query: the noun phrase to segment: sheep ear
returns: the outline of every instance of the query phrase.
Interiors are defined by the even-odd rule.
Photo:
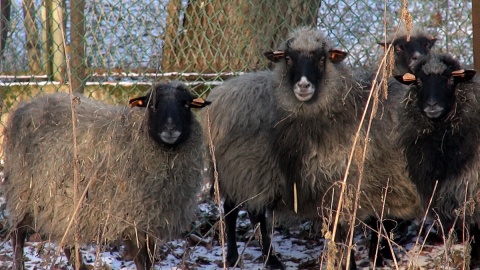
[[[131,108],[136,107],[146,107],[148,102],[149,96],[147,95],[148,96],[139,97],[130,99],[129,101],[129,105]]]
[[[190,104],[190,107],[193,108],[202,108],[206,106],[211,104],[211,102],[209,101],[205,101],[204,99],[200,98],[194,98]]]
[[[342,61],[347,57],[348,54],[349,53],[338,50],[332,50],[328,53],[330,53],[330,60],[334,63],[338,63]]]
[[[381,46],[385,51],[391,43],[389,42],[384,43],[386,42],[378,42],[377,44]]]
[[[427,44],[428,49],[431,49],[434,45],[436,43],[437,39],[433,37],[432,36],[428,42],[428,46]]]
[[[266,51],[268,52],[264,52],[264,55],[269,61],[276,62],[280,59],[284,57],[285,56],[285,52],[283,51]]]
[[[462,70],[457,70],[452,72],[452,76],[453,76],[456,83],[462,82],[466,82],[472,80],[475,75],[476,75],[476,71],[474,70],[468,70],[460,69]]]
[[[401,83],[407,85],[409,85],[415,82],[416,80],[416,76],[410,73],[405,73],[407,74],[394,76],[395,79]]]

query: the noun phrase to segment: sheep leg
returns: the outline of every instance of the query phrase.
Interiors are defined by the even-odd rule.
[[[27,230],[27,226],[23,226],[23,221],[20,223],[16,225],[11,235],[11,240],[12,248],[14,252],[13,257],[13,269],[16,270],[21,270],[25,269],[24,262],[23,254],[23,250],[25,243],[26,234]]]
[[[475,225],[470,226],[470,234],[473,238],[472,242],[471,243],[471,249],[470,256],[471,254],[470,265],[470,269],[478,268],[480,265],[480,230],[477,225],[478,224],[473,224]]]
[[[82,256],[83,255],[79,254],[79,261],[77,262],[75,256],[75,247],[73,246],[68,246],[63,249],[63,250],[66,257],[68,261],[73,268],[73,269],[77,269],[76,267],[77,263],[80,265],[80,270],[88,270],[88,267],[83,263]]]
[[[424,239],[425,244],[431,245],[435,245],[444,244],[445,242],[444,236],[441,233],[441,231],[438,225],[432,225],[430,226],[435,226],[436,230],[436,232],[429,232],[430,227],[428,226],[423,227],[419,232],[419,234],[423,236],[425,240]]]
[[[378,220],[379,219],[374,218],[370,218],[368,222],[367,223],[368,226],[375,229],[376,231],[372,230],[371,233],[370,243],[369,250],[369,258],[371,262],[375,262],[376,267],[379,267],[384,266],[384,262],[382,257],[380,253],[376,255],[378,256],[377,257],[376,262],[375,259],[376,253],[378,245],[379,244],[381,245],[383,243],[379,243],[379,239],[378,231],[382,229]]]
[[[266,265],[271,269],[285,269],[285,267],[274,253],[272,247],[270,235],[267,229],[266,215],[265,211],[260,212],[259,214],[248,211],[249,216],[250,220],[253,225],[259,224],[260,226],[261,239],[262,251],[264,258],[266,258]]]
[[[377,245],[379,244],[377,257],[375,265],[378,267],[385,266],[385,259],[393,260],[393,256],[397,256],[394,254],[392,254],[388,244],[388,240],[385,239],[385,237],[382,237],[380,243],[378,238],[378,230],[381,234],[383,233],[382,226],[379,221],[375,218],[371,218],[369,222],[367,222],[369,226],[376,229],[377,231],[372,231],[370,240],[369,255],[371,262],[373,262],[375,258],[375,254],[377,249]],[[396,222],[392,220],[384,220],[382,223],[384,228],[388,235],[393,231],[396,226]]]
[[[154,246],[154,242],[153,241],[149,239],[148,241],[145,241],[144,245],[140,248],[135,244],[133,240],[127,240],[125,241],[126,249],[127,254],[128,252],[129,257],[132,257],[136,266],[137,270],[147,270],[151,269],[154,263],[154,257],[150,255],[149,250]]]
[[[348,234],[348,228],[343,225],[338,224],[337,233],[335,236],[335,240],[334,238],[335,243],[338,243],[346,247],[344,248],[347,249],[347,247],[341,243],[344,243],[347,238]],[[353,249],[351,249],[350,256],[349,270],[357,270],[355,258],[355,253]],[[346,269],[345,264],[344,266],[342,262],[342,268],[345,269]]]
[[[229,198],[225,198],[224,205],[225,220],[227,240],[227,255],[226,259],[229,267],[234,267],[239,259],[239,256],[237,248],[236,227],[236,223],[239,210],[235,203]]]

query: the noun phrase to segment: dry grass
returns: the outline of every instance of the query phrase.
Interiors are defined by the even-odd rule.
[[[336,209],[326,209],[331,213],[336,213],[325,220],[323,230],[324,236],[327,241],[325,250],[318,259],[318,263],[327,269],[337,269],[338,258],[347,257],[346,263],[348,267],[350,250],[356,248],[353,242],[357,228],[353,225],[359,223],[355,215],[361,192],[360,187],[362,181],[359,181],[356,192],[353,197],[346,194],[346,189],[349,173],[349,168],[353,160],[359,158],[364,161],[367,148],[363,149],[363,155],[359,157],[355,156],[356,143],[361,139],[360,133],[365,121],[367,121],[368,131],[380,98],[388,96],[381,90],[386,88],[387,79],[393,68],[393,52],[390,46],[382,59],[380,67],[376,74],[376,81],[378,76],[383,76],[378,80],[382,83],[373,86],[367,103],[373,108],[369,116],[366,109],[355,137],[355,142],[349,157],[348,165],[344,178],[340,184],[341,188],[340,198]],[[214,151],[215,147],[211,141],[210,129],[205,131],[206,135],[209,140],[209,149],[213,162],[215,195],[214,196],[215,203],[220,210],[219,219],[209,231],[200,237],[204,239],[217,233],[222,250],[223,264],[223,269],[228,269],[226,262],[225,231],[224,216],[230,213],[223,213],[218,184],[218,176]],[[438,226],[444,239],[445,252],[436,259],[436,269],[445,269],[449,267],[457,269],[468,269],[469,258],[460,251],[452,249],[457,238],[452,231],[445,232],[442,227]],[[346,201],[353,204],[354,213],[351,217],[348,239],[346,247],[340,246],[332,241],[336,236],[343,205]],[[420,268],[417,262],[427,245],[426,238],[422,240],[419,235],[412,250],[408,255],[410,259],[407,265],[399,265],[397,261],[393,262],[393,268],[415,270]],[[72,218],[65,234],[72,229],[76,231],[76,214],[82,204],[88,189],[95,178],[93,176],[84,190],[80,190],[74,195],[75,207],[72,211]],[[381,238],[388,239],[389,249],[393,252],[393,248],[402,249],[402,246],[394,241],[392,236],[388,234],[383,226],[379,232],[373,228],[369,228]],[[404,5],[401,17],[408,29],[412,29],[412,19],[407,7],[409,1],[403,0]],[[45,267],[55,269],[55,262],[63,243],[62,239],[57,249],[46,262]],[[184,248],[187,252],[183,256],[179,268],[187,269],[188,248]],[[77,191],[78,181],[78,162],[75,158],[74,183]],[[463,234],[459,239],[464,242],[464,252],[469,250],[468,235]],[[72,119],[74,124],[76,119],[75,110],[76,101],[72,94],[71,104],[72,108]],[[95,269],[110,269],[110,267],[99,261],[94,262]],[[102,243],[99,237],[96,242],[97,246],[97,259],[101,251]],[[71,82],[71,73],[68,54],[66,55],[67,63],[67,73]],[[259,238],[258,226],[255,226],[255,233],[249,238],[248,242],[252,241],[254,237]],[[384,209],[378,209],[379,213],[378,220],[384,220]],[[159,251],[156,246],[151,249],[151,256],[157,256]],[[81,256],[76,244],[75,256],[77,262]],[[76,143],[74,135],[73,149],[76,157],[77,150]],[[368,135],[362,145],[367,146]],[[347,251],[347,256],[338,256],[343,252]],[[210,126],[208,111],[206,115]],[[423,220],[420,229],[424,229]],[[274,228],[272,224],[271,231],[273,235]],[[0,106],[0,117],[3,109]],[[245,250],[239,255],[242,258]],[[73,134],[76,128],[73,124]],[[469,203],[465,201],[465,208]],[[424,220],[428,213],[424,213]],[[434,224],[441,224],[437,220]],[[331,228],[325,224],[332,224]],[[69,88],[71,95],[73,90]],[[466,212],[462,211],[459,216]]]

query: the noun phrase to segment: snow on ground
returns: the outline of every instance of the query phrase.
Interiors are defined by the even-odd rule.
[[[168,242],[158,247],[156,269],[167,270],[206,269],[204,270],[223,269],[223,252],[227,250],[221,246],[217,237],[211,237],[211,225],[215,223],[218,212],[215,205],[210,202],[205,202],[199,205],[199,220],[195,222],[191,235],[187,235],[183,238]],[[318,260],[321,256],[324,244],[324,240],[311,232],[309,222],[289,229],[276,229],[273,236],[273,243],[277,253],[288,269],[319,269]],[[398,258],[397,264],[399,269],[457,269],[463,260],[462,245],[458,244],[453,247],[454,251],[448,260],[450,267],[443,258],[444,245],[424,245],[422,252],[413,252],[417,237],[415,233],[417,226],[411,224],[403,234],[399,232],[395,237],[396,243],[402,243],[403,250],[395,248]],[[26,269],[69,269],[64,255],[56,256],[58,245],[39,241],[38,236],[34,234],[28,239],[24,252],[27,259]],[[132,261],[123,259],[121,254],[122,246],[104,245],[99,246],[92,244],[81,249],[84,260],[87,264],[96,265],[95,269],[102,269],[123,270],[136,269]],[[238,248],[243,260],[240,269],[264,269],[259,245],[245,211],[241,211],[238,223],[239,239]],[[368,240],[365,233],[359,229],[354,240],[356,248],[356,262],[360,269],[373,269],[368,259]],[[7,228],[0,229],[0,270],[12,268],[12,251],[7,235]],[[388,266],[379,269],[396,269],[394,261],[388,261]],[[0,215],[0,224],[5,224]],[[408,268],[412,261],[415,267]]]
[[[160,270],[205,270],[224,269],[223,258],[226,249],[219,241],[218,221],[219,217],[218,207],[206,196],[202,196],[197,212],[197,219],[192,225],[190,230],[181,238],[157,246],[155,269]],[[449,256],[445,257],[445,248],[443,244],[425,244],[422,237],[417,237],[418,226],[414,223],[402,223],[407,225],[399,226],[399,231],[394,232],[395,248],[398,262],[388,261],[385,267],[374,269],[406,269],[410,270],[433,269],[460,269],[463,262],[463,244],[455,244],[448,248]],[[313,231],[311,221],[288,228],[276,228],[273,233],[272,240],[276,253],[288,269],[320,269],[319,265],[325,240]],[[24,252],[26,259],[26,270],[46,269],[62,270],[71,268],[56,244],[41,240],[38,235],[33,234],[28,237]],[[260,246],[256,238],[257,234],[249,221],[246,211],[241,210],[237,222],[238,250],[242,258],[242,264],[237,268],[251,270],[264,269]],[[136,269],[133,261],[123,258],[121,245],[91,245],[80,247],[84,262],[90,265],[95,269],[110,270],[125,270]],[[5,199],[0,194],[0,270],[11,269],[13,256],[8,234],[7,221],[8,214],[5,210]],[[369,235],[363,228],[358,228],[354,240],[357,267],[362,270],[372,269],[373,267],[368,258]],[[3,174],[0,169],[0,180]]]

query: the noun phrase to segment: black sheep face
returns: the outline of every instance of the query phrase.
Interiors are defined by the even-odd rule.
[[[395,66],[399,69],[399,73],[411,72],[416,65],[422,57],[429,54],[437,39],[432,37],[422,36],[411,36],[407,42],[407,36],[403,36],[396,39],[390,43],[377,43],[385,49],[391,44],[393,47],[395,55]]]
[[[428,75],[421,71],[417,76],[415,85],[415,89],[417,92],[417,104],[419,108],[424,114],[427,117],[431,119],[437,119],[442,118],[450,112],[455,104],[456,98],[455,92],[456,86],[455,80],[451,75],[451,71],[446,71],[442,74],[434,74]]]
[[[437,39],[429,38],[422,36],[419,37],[411,37],[408,42],[406,37],[403,37],[394,41],[393,44],[396,57],[395,56],[396,61],[400,61],[400,65],[408,67],[411,71],[421,57],[428,54],[435,43]]]
[[[337,50],[325,50],[325,43],[319,48],[311,51],[297,50],[289,46],[292,40],[288,40],[286,45],[286,49],[283,51],[265,52],[264,55],[272,62],[285,61],[287,72],[287,76],[290,87],[293,91],[296,98],[303,103],[311,100],[318,95],[317,91],[320,89],[320,85],[324,75],[327,62],[338,63],[346,59],[347,53]]]
[[[445,119],[454,108],[456,101],[456,93],[458,85],[472,80],[476,73],[474,70],[467,70],[461,69],[459,64],[449,56],[444,55],[440,56],[425,57],[419,61],[418,65],[414,67],[414,74],[407,73],[402,76],[394,76],[398,81],[404,84],[411,85],[409,90],[415,93],[417,105],[420,111],[427,117],[432,120]]]
[[[285,60],[288,67],[289,73],[288,73],[290,85],[294,92],[296,98],[300,101],[304,102],[310,100],[315,95],[318,84],[322,80],[325,68],[326,52],[323,50],[308,52],[297,51],[290,49],[285,51]]]
[[[192,121],[194,116],[190,108],[201,108],[211,103],[194,97],[183,83],[175,82],[171,83],[164,83],[155,85],[150,93],[145,96],[129,100],[132,107],[133,106],[146,107],[148,111],[147,114],[147,120],[148,132],[151,138],[159,144],[172,146],[179,145],[186,141],[190,137]]]

